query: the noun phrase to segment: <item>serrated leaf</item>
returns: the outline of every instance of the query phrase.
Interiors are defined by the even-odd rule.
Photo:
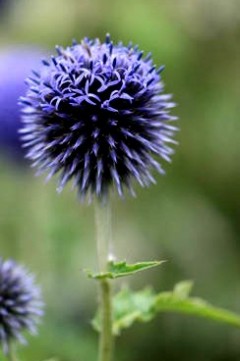
[[[112,261],[108,263],[108,268],[107,272],[95,274],[90,273],[92,272],[87,271],[89,277],[97,279],[102,279],[106,278],[113,279],[131,275],[141,271],[149,269],[158,266],[164,262],[166,261],[158,261],[140,262],[132,264],[128,264],[124,261],[116,262]]]
[[[215,307],[202,299],[188,296],[192,288],[193,283],[189,281],[185,281],[177,284],[172,291],[167,292],[163,292],[156,294],[152,289],[148,288],[137,292],[133,292],[127,288],[122,289],[114,298],[113,303],[113,331],[116,336],[124,329],[128,328],[137,321],[140,322],[147,322],[153,319],[158,314],[162,312],[170,312],[186,314],[204,318],[240,327],[240,316],[230,311],[221,308]],[[93,323],[95,328],[99,331],[101,327],[99,313]]]
[[[109,265],[109,270],[110,272],[113,276],[113,278],[116,278],[131,275],[141,271],[149,269],[158,266],[164,262],[165,261],[156,261],[140,262],[132,264],[128,264],[124,261],[122,262],[110,262]]]

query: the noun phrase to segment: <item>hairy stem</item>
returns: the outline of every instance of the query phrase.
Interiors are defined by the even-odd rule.
[[[112,320],[112,303],[111,286],[110,281],[106,279],[102,279],[99,284],[100,288],[100,302],[101,324],[102,325],[101,330],[99,342],[99,352],[98,361],[112,361],[113,347]],[[107,270],[108,261],[111,256],[110,250],[111,240],[111,213],[110,204],[108,201],[107,204],[96,204],[95,208],[96,220],[97,245],[99,269],[101,273]]]

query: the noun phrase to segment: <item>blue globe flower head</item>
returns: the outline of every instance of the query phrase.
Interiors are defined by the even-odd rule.
[[[113,184],[119,195],[123,197],[124,187],[134,194],[131,181],[136,180],[142,187],[155,181],[151,173],[152,169],[164,174],[161,164],[154,157],[169,161],[173,150],[169,147],[169,143],[176,143],[173,139],[177,128],[170,123],[177,119],[168,112],[175,106],[170,95],[163,94],[164,87],[160,77],[163,67],[157,68],[153,64],[150,53],[144,57],[143,52],[131,44],[124,46],[121,42],[114,45],[107,34],[105,42],[101,43],[98,39],[91,40],[86,37],[81,43],[73,42],[72,46],[65,48],[56,46],[57,54],[48,61],[43,59],[43,65],[39,72],[35,72],[28,80],[29,88],[25,97],[21,97],[24,127],[21,132],[24,145],[28,150],[27,155],[39,169],[39,173],[48,171],[48,179],[59,172],[58,190],[61,191],[69,180],[73,179],[73,186],[77,187],[80,197],[84,199],[87,194],[94,195],[101,199],[105,198]]]
[[[17,105],[19,97],[26,91],[27,87],[24,83],[25,78],[27,77],[31,70],[35,68],[39,62],[39,57],[46,53],[34,47],[26,46],[20,46],[16,47],[10,47],[5,49],[0,52],[0,152],[14,160],[24,160],[24,156],[23,151],[19,137],[18,131],[21,126],[20,111],[18,104]]]
[[[24,267],[19,265],[11,260],[3,261],[0,257],[0,346],[2,346],[4,353],[8,353],[11,342],[18,341],[21,343],[26,343],[25,339],[22,334],[22,331],[28,330],[32,334],[36,333],[36,327],[40,317],[43,315],[43,304],[40,289],[35,284],[34,276],[30,274]]]
[[[9,1],[5,0],[0,0],[0,19],[4,14],[5,16],[5,11],[8,5],[9,5]]]

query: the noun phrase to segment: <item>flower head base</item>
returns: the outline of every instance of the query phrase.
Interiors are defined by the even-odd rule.
[[[39,318],[43,313],[43,305],[39,288],[34,283],[34,277],[28,273],[26,269],[12,261],[13,260],[3,261],[0,257],[0,346],[2,346],[5,353],[8,353],[10,343],[15,340],[16,340],[24,344],[25,340],[21,333],[22,331],[27,330],[31,333],[36,333],[36,326]]]
[[[65,49],[57,47],[57,55],[52,57],[51,61],[43,61],[43,68],[28,79],[29,88],[26,97],[22,97],[24,129],[22,129],[24,145],[29,149],[27,157],[33,160],[33,166],[37,166],[41,172],[49,170],[49,178],[56,173],[60,172],[58,191],[62,189],[69,180],[73,178],[73,185],[77,187],[81,197],[85,197],[87,193],[101,198],[107,194],[111,185],[115,184],[118,194],[123,196],[123,185],[133,193],[131,182],[134,179],[143,186],[152,183],[154,179],[150,172],[153,167],[163,174],[162,166],[154,159],[154,155],[169,161],[172,150],[166,143],[174,143],[172,138],[177,128],[168,123],[176,119],[168,111],[175,105],[170,100],[172,96],[162,94],[163,88],[160,74],[164,67],[156,69],[149,54],[143,59],[143,52],[130,44],[124,47],[122,43],[114,45],[107,34],[104,44],[97,40],[84,39],[81,44],[74,42],[72,46]]]

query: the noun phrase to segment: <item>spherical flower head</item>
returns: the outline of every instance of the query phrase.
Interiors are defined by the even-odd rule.
[[[18,131],[21,126],[20,111],[19,107],[17,103],[20,96],[27,90],[27,86],[24,83],[25,78],[28,76],[32,68],[36,67],[39,62],[39,58],[43,52],[34,47],[26,46],[19,46],[15,47],[10,47],[6,48],[0,52],[0,152],[14,160],[24,160],[24,156],[23,151],[19,137]]]
[[[36,326],[39,320],[39,318],[43,313],[43,303],[41,297],[40,289],[35,284],[34,277],[23,267],[11,260],[3,261],[0,257],[0,346],[2,346],[4,353],[8,353],[11,342],[16,341],[22,343],[26,342],[22,334],[22,331],[27,330],[31,333],[36,333]]]
[[[75,42],[65,49],[57,47],[57,55],[52,57],[50,61],[43,60],[43,67],[28,80],[29,88],[26,96],[22,98],[24,128],[22,129],[24,146],[29,148],[27,155],[39,169],[40,173],[47,170],[49,178],[56,173],[60,173],[58,188],[59,192],[71,178],[78,189],[79,195],[84,199],[87,193],[102,198],[107,195],[111,186],[115,185],[119,195],[123,196],[124,186],[133,194],[132,179],[144,186],[156,181],[151,174],[153,168],[163,174],[162,167],[156,159],[155,155],[170,162],[172,150],[167,143],[174,143],[173,137],[177,129],[170,123],[177,118],[170,115],[168,110],[175,105],[170,100],[172,96],[163,94],[163,85],[160,74],[164,67],[157,68],[153,65],[150,53],[145,58],[142,51],[130,44],[126,47],[121,43],[113,45],[108,34],[104,43],[86,38],[79,44]]]
[[[5,13],[6,8],[9,4],[8,5],[9,1],[5,0],[0,0],[0,19]]]

